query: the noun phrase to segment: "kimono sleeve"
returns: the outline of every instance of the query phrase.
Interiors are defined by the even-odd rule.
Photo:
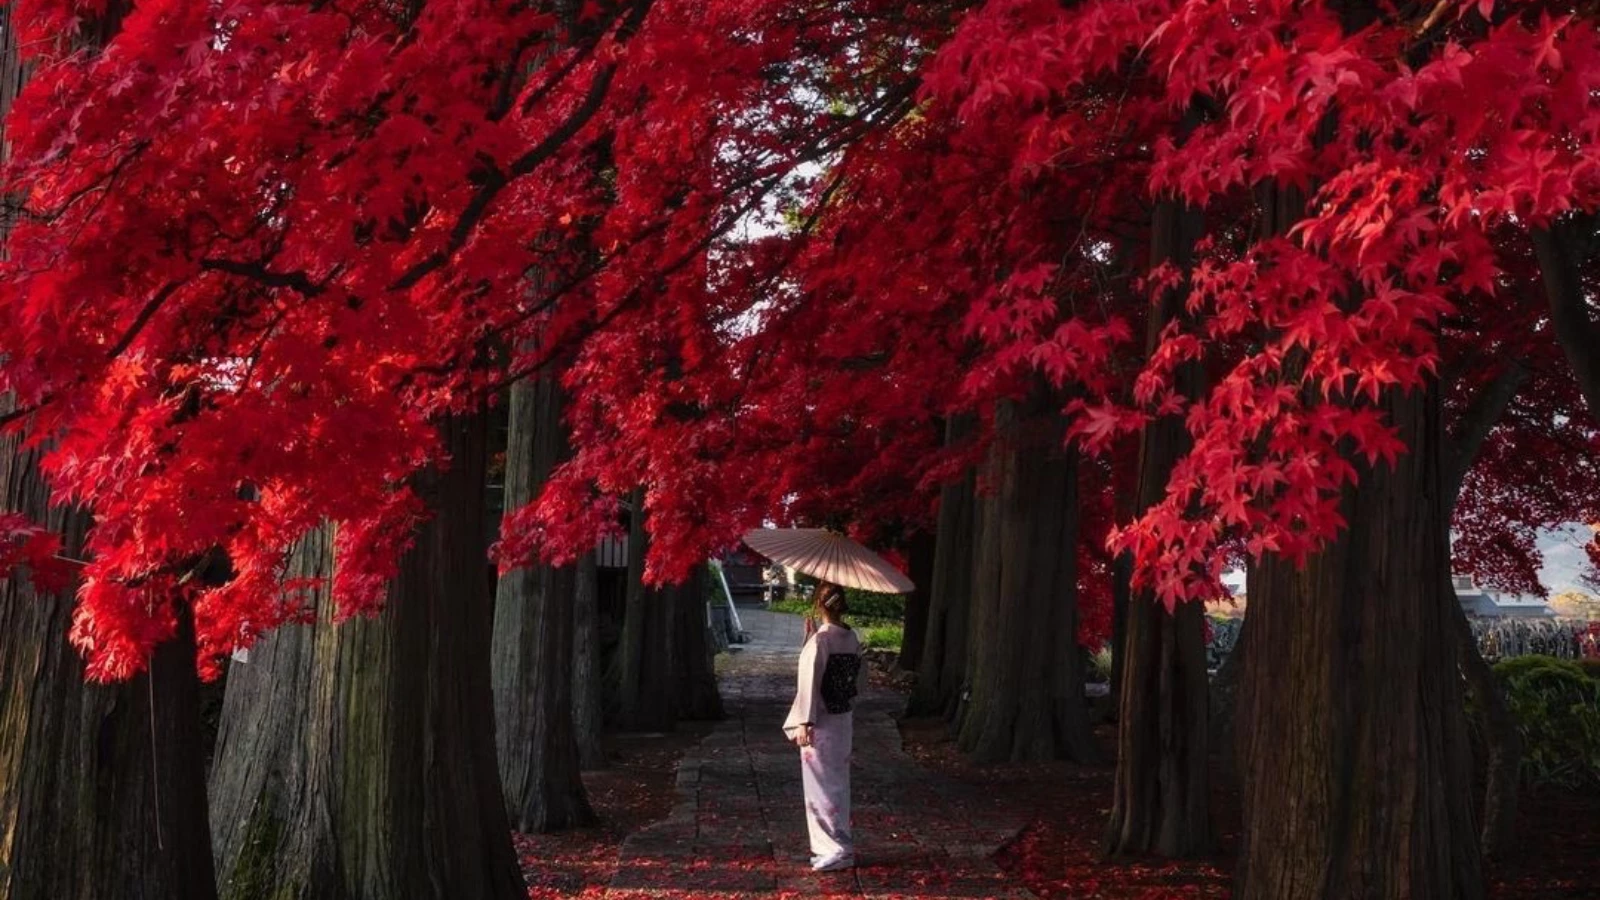
[[[829,654],[828,644],[819,633],[812,636],[801,652],[797,668],[797,689],[795,698],[783,728],[792,739],[802,725],[814,725],[825,710],[820,689]]]

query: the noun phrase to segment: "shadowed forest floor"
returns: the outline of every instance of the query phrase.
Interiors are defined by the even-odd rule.
[[[517,837],[531,898],[795,898],[819,896],[889,898],[1044,898],[1048,900],[1168,900],[1228,897],[1238,818],[1236,795],[1217,791],[1219,844],[1213,857],[1189,861],[1102,862],[1099,849],[1111,798],[1111,770],[1058,763],[975,767],[959,754],[939,720],[894,721],[904,680],[875,672],[858,713],[856,779],[860,866],[855,873],[815,876],[805,869],[804,827],[796,800],[798,768],[777,730],[791,686],[799,625],[794,617],[741,610],[756,640],[719,659],[718,670],[731,715],[724,722],[684,726],[671,735],[620,736],[611,740],[612,768],[584,776],[603,825],[566,834]],[[1600,794],[1545,792],[1524,798],[1513,852],[1490,872],[1490,897],[1499,900],[1600,897]],[[1103,725],[1098,734],[1109,748],[1114,731]]]

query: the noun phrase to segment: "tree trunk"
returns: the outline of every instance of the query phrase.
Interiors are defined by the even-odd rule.
[[[555,567],[538,563],[502,573],[496,591],[491,659],[499,772],[512,825],[522,832],[547,832],[591,823],[595,820],[581,779],[573,710],[574,610],[578,585],[578,565]],[[555,467],[570,454],[564,427],[562,389],[553,376],[547,375],[515,384],[510,391],[505,485],[506,511],[510,513],[536,501]]]
[[[1498,857],[1507,849],[1516,818],[1522,751],[1521,734],[1505,700],[1502,688],[1480,651],[1451,579],[1447,579],[1443,595],[1453,641],[1457,648],[1459,666],[1471,695],[1485,741],[1486,786],[1481,813],[1480,847],[1485,858]],[[1501,372],[1472,398],[1442,449],[1442,472],[1446,535],[1465,480],[1491,431],[1532,376],[1522,360],[1506,360]]]
[[[263,642],[230,675],[213,775],[218,858],[225,897],[241,900],[438,900],[465,896],[508,900],[525,897],[496,768],[490,664],[492,605],[482,573],[485,553],[486,417],[480,412],[441,425],[451,468],[416,479],[431,515],[402,561],[381,615],[335,625],[325,600],[315,625],[285,629]],[[307,570],[327,548],[312,540]]]
[[[81,659],[67,641],[74,595],[37,593],[20,575],[0,582],[0,735],[0,888],[0,898],[7,900],[209,900],[217,896],[209,853],[193,627],[186,610],[180,610],[178,636],[156,649],[147,672],[122,685],[86,684]],[[45,516],[45,495],[32,452],[19,450],[17,437],[0,439],[0,494],[6,511],[22,512],[66,535],[68,553],[79,552],[86,516],[58,509]]]
[[[711,668],[706,646],[704,600],[698,574],[686,584],[657,589],[643,585],[643,565],[649,544],[641,492],[636,492],[629,538],[628,580],[622,632],[614,667],[617,674],[619,704],[617,724],[622,731],[659,732],[672,730],[678,718],[716,718],[721,716],[720,698],[715,695],[714,675],[708,692],[705,681]],[[688,625],[691,620],[699,622],[699,629]]]
[[[1109,687],[1110,695],[1116,702],[1111,705],[1109,714],[1114,718],[1120,718],[1120,706],[1121,689],[1125,679],[1128,610],[1131,602],[1131,581],[1133,565],[1132,555],[1126,551],[1115,556],[1112,566],[1112,633],[1111,637],[1112,663]],[[1127,517],[1119,515],[1117,521],[1127,521]]]
[[[919,667],[927,635],[936,538],[931,532],[919,531],[910,538],[908,550],[908,574],[916,588],[907,596],[903,624],[903,639],[896,665],[901,670],[915,672]]]
[[[272,897],[281,886],[290,897],[335,897],[337,875],[331,853],[333,793],[329,760],[308,755],[326,739],[333,700],[325,674],[318,672],[318,657],[333,657],[337,640],[327,588],[333,570],[331,530],[325,529],[302,541],[291,556],[288,575],[319,584],[309,599],[318,619],[314,625],[286,625],[259,639],[244,658],[230,664],[210,781],[212,842],[223,897],[244,900]]]
[[[604,694],[600,660],[601,652],[599,624],[599,585],[596,556],[591,552],[583,556],[578,563],[576,588],[574,598],[573,671],[573,718],[578,750],[580,768],[587,770],[603,768],[607,763],[602,741]]]
[[[1249,653],[1250,629],[1248,612],[1241,622],[1233,647],[1211,680],[1209,698],[1208,732],[1211,750],[1218,762],[1222,780],[1230,790],[1237,791],[1240,777],[1235,750],[1237,745],[1236,726],[1240,672]]]
[[[1296,898],[1394,898],[1472,900],[1482,897],[1480,859],[1471,808],[1471,776],[1455,645],[1437,637],[1450,627],[1442,592],[1449,576],[1441,494],[1439,403],[1436,388],[1409,392],[1387,391],[1382,403],[1410,450],[1393,467],[1356,464],[1363,475],[1358,489],[1347,490],[1341,504],[1348,531],[1297,570],[1291,562],[1269,555],[1258,565],[1249,589],[1251,644],[1241,675],[1238,737],[1240,767],[1249,774],[1243,790],[1244,825],[1236,895],[1241,900]]]
[[[1489,665],[1483,658],[1451,581],[1447,580],[1442,596],[1446,606],[1444,612],[1457,652],[1458,664],[1472,698],[1484,736],[1487,755],[1485,761],[1486,784],[1481,811],[1480,849],[1486,859],[1498,859],[1509,848],[1511,833],[1516,823],[1523,745],[1518,725],[1507,704],[1500,684]]]
[[[709,721],[722,719],[724,712],[715,674],[709,634],[708,610],[705,598],[706,565],[694,567],[689,579],[662,592],[676,595],[672,603],[675,627],[671,636],[673,669],[673,705],[675,718],[694,721]]]
[[[942,487],[929,588],[929,599],[922,654],[908,710],[911,715],[939,715],[954,718],[964,681],[968,648],[968,616],[972,595],[976,506],[973,474],[969,471],[957,482]],[[946,446],[953,446],[964,438],[972,425],[968,417],[954,417],[946,425]]]
[[[1592,219],[1584,218],[1558,221],[1548,229],[1533,229],[1532,238],[1546,291],[1554,331],[1593,418],[1600,419],[1600,326],[1590,316],[1582,282],[1582,267],[1594,227]]]
[[[210,900],[217,895],[208,857],[205,786],[193,628],[187,609],[179,609],[177,637],[156,649],[145,674],[118,686],[86,684],[82,660],[67,640],[76,590],[50,594],[39,591],[21,573],[0,581],[0,847],[0,900]],[[88,521],[86,513],[52,506],[38,467],[39,451],[24,448],[21,434],[0,435],[0,510],[20,513],[60,534],[66,556],[79,558]],[[12,24],[14,4],[0,5],[0,160],[10,151],[3,123],[27,78]],[[116,32],[127,5],[115,1],[93,21],[80,24],[79,46],[102,46]],[[0,410],[12,409],[9,398],[0,398]]]
[[[1046,403],[1029,404],[1034,415],[1019,414],[1015,404],[1003,403],[996,414],[998,436],[990,464],[995,493],[980,499],[979,551],[974,596],[973,638],[978,647],[971,676],[971,695],[959,732],[960,747],[980,762],[1068,759],[1088,763],[1100,759],[1090,728],[1083,688],[1083,655],[1076,642],[1077,452],[1063,448],[1059,419]]]
[[[641,693],[646,685],[642,676],[645,659],[647,620],[651,611],[650,594],[642,579],[647,537],[645,528],[644,493],[641,488],[632,494],[628,545],[627,576],[622,625],[614,661],[618,706],[616,718],[618,727],[624,730],[647,730],[647,717]]]
[[[1124,627],[1119,705],[1118,763],[1106,847],[1111,855],[1191,856],[1206,851],[1210,843],[1208,756],[1208,677],[1205,654],[1203,606],[1188,602],[1169,614],[1149,588],[1130,592]],[[1135,501],[1138,514],[1164,499],[1174,464],[1187,452],[1191,440],[1181,415],[1159,418],[1145,428],[1141,441]],[[1198,212],[1173,200],[1157,205],[1152,226],[1152,266],[1171,261],[1187,269],[1204,224]],[[1172,290],[1150,317],[1146,349],[1153,353],[1167,324],[1182,314],[1183,291]],[[1202,393],[1204,376],[1199,362],[1189,362],[1175,373],[1176,390],[1192,400]]]

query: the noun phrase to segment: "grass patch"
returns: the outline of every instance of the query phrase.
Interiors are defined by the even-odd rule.
[[[800,598],[786,598],[772,603],[769,607],[772,611],[804,616],[809,614],[813,608],[810,599]]]
[[[861,627],[857,630],[864,649],[880,649],[891,650],[897,653],[901,650],[903,639],[903,627],[901,623],[888,623]]]

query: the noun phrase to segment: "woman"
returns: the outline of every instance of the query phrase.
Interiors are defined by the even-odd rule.
[[[854,631],[841,620],[846,611],[844,590],[834,584],[822,583],[815,589],[814,612],[822,623],[813,633],[808,620],[808,636],[799,659],[797,692],[783,730],[800,749],[804,792],[814,871],[846,870],[854,865],[854,850],[850,833],[850,771],[853,731],[852,707],[860,665],[860,642]]]

